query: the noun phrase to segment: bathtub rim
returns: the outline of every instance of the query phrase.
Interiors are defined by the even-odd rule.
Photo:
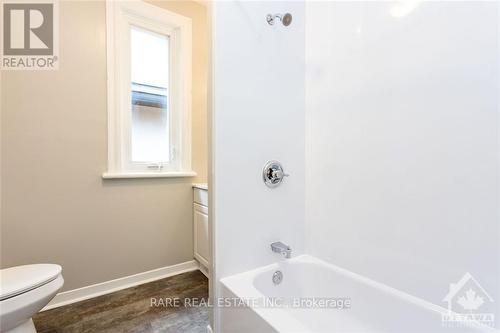
[[[448,309],[405,292],[346,269],[330,263],[308,254],[302,254],[289,259],[284,259],[270,264],[222,278],[219,280],[223,287],[228,289],[232,294],[243,299],[245,303],[253,311],[275,329],[279,332],[286,331],[290,326],[301,329],[308,330],[304,325],[282,309],[266,308],[252,308],[246,299],[259,298],[263,298],[268,297],[255,287],[253,281],[259,274],[278,269],[279,265],[287,262],[294,263],[299,263],[316,264],[324,267],[344,277],[349,278],[364,285],[378,290],[394,297],[399,300],[413,305],[419,308],[439,316],[450,313]],[[478,323],[477,332],[500,333],[500,330]],[[282,325],[283,321],[288,324]]]

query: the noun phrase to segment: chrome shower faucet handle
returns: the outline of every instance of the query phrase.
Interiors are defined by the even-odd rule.
[[[278,186],[283,181],[284,177],[290,176],[285,173],[282,166],[280,162],[276,161],[270,161],[266,163],[263,169],[263,180],[266,185],[267,186],[272,188]]]

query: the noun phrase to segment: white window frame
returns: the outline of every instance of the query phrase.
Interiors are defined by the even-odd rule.
[[[192,28],[191,19],[139,0],[127,1],[106,0],[107,30],[108,120],[108,170],[103,174],[103,178],[179,177],[187,177],[197,175],[191,169],[191,133],[192,37]],[[171,161],[165,164],[137,163],[131,163],[131,123],[132,113],[131,92],[130,29],[131,25],[165,35],[169,36],[170,63],[169,68],[169,92],[168,90],[171,157]]]

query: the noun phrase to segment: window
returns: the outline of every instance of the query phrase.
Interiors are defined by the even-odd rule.
[[[108,171],[102,177],[107,178],[194,176],[191,168],[191,21],[187,18],[141,1],[107,1],[108,92]]]
[[[155,163],[159,166],[170,162],[171,156],[169,121],[168,93],[169,79],[169,40],[168,36],[131,26],[130,30],[131,36],[131,104],[132,115],[131,128],[131,169],[135,164],[150,163]]]

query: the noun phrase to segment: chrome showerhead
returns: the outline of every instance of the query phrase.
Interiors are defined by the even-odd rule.
[[[288,26],[291,24],[292,20],[292,16],[290,13],[286,13],[284,14],[268,14],[266,17],[267,23],[270,25],[274,25],[275,22],[278,18],[280,22],[281,21],[284,26]]]

